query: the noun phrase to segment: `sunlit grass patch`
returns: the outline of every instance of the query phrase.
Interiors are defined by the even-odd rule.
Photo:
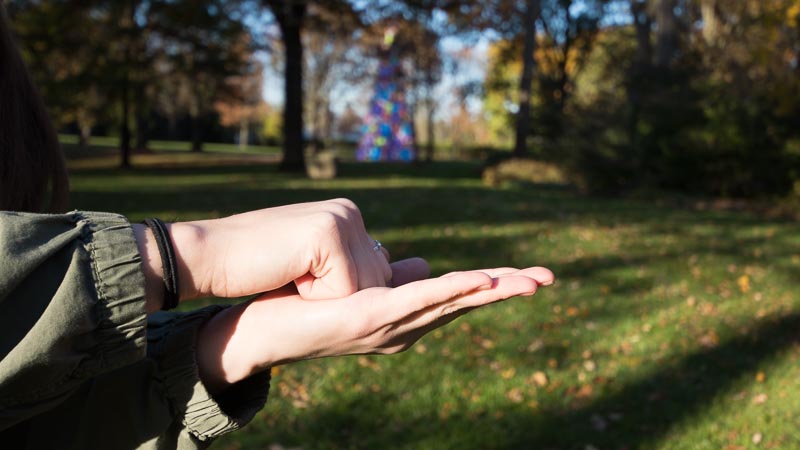
[[[457,269],[509,265],[545,265],[556,271],[557,283],[531,298],[518,298],[475,312],[426,337],[406,353],[391,357],[358,356],[305,362],[276,369],[269,403],[248,428],[221,439],[218,448],[382,448],[481,449],[485,448],[624,449],[800,448],[797,426],[800,415],[800,300],[797,294],[800,271],[800,236],[796,222],[766,219],[742,212],[694,211],[659,202],[578,196],[565,188],[527,184],[483,185],[477,163],[451,162],[417,166],[344,163],[336,180],[315,181],[282,173],[258,155],[188,155],[158,151],[133,170],[116,170],[112,156],[100,157],[92,168],[72,160],[75,208],[119,211],[136,220],[153,215],[171,219],[214,217],[267,206],[345,196],[358,202],[369,230],[398,258],[417,255],[429,258],[435,275]]]

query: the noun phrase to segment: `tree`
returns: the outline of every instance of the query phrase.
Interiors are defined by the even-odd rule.
[[[366,70],[362,53],[358,47],[358,35],[362,24],[355,13],[342,15],[340,11],[330,10],[315,4],[309,4],[308,25],[303,35],[304,55],[304,111],[309,132],[315,139],[330,139],[333,129],[333,114],[331,110],[331,99],[337,86],[364,78]]]
[[[330,13],[327,17],[334,18],[334,22],[343,17],[354,17],[355,13],[351,4],[344,0],[331,0],[314,2],[310,0],[262,0],[263,4],[270,9],[278,24],[284,49],[284,94],[283,141],[283,158],[279,168],[288,171],[301,172],[305,170],[304,150],[303,89],[303,70],[304,56],[302,34],[310,20],[316,28],[327,22],[317,17],[310,17],[309,13],[313,14],[317,11],[325,11]],[[308,9],[310,4],[314,4],[315,8]]]
[[[303,50],[301,34],[307,10],[307,0],[263,0],[272,11],[278,22],[285,51],[284,76],[285,101],[283,115],[283,157],[280,168],[289,171],[305,171],[303,130],[304,131],[302,110],[303,104],[302,76]]]
[[[268,108],[261,96],[263,81],[263,66],[254,63],[255,70],[251,73],[229,77],[226,83],[229,87],[230,95],[221,98],[215,102],[214,108],[219,116],[221,124],[225,126],[239,126],[238,142],[239,148],[246,148],[248,144],[251,124],[257,122],[265,117]]]
[[[201,151],[206,123],[217,101],[244,101],[243,83],[258,70],[254,54],[258,49],[244,21],[244,14],[238,3],[221,0],[182,0],[161,3],[154,7],[152,19],[156,37],[153,41],[161,46],[164,55],[160,67],[164,75],[172,80],[182,109],[187,112],[191,120],[192,151]],[[253,95],[251,88],[245,95]]]
[[[527,140],[530,134],[531,116],[532,83],[536,72],[534,53],[536,49],[536,23],[540,16],[541,8],[540,0],[493,0],[484,2],[454,1],[444,3],[443,8],[448,14],[451,21],[457,29],[467,33],[473,33],[477,30],[485,31],[490,30],[501,38],[508,40],[521,39],[522,43],[520,57],[521,63],[518,90],[518,103],[515,115],[515,134],[513,154],[519,156],[527,153]]]

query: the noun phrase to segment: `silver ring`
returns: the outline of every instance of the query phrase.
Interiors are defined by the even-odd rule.
[[[382,247],[382,245],[380,241],[376,240],[374,240],[374,244],[373,249],[375,251],[380,251],[380,250]]]

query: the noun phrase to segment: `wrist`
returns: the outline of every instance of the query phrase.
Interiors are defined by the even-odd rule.
[[[140,224],[132,224],[132,227],[142,262],[142,268],[145,278],[145,291],[146,311],[149,313],[161,310],[164,300],[163,273],[163,269],[158,247],[152,232],[147,226]]]
[[[204,289],[208,272],[205,268],[205,262],[214,258],[206,254],[206,232],[202,222],[175,222],[166,225],[172,240],[177,263],[180,299],[182,301],[192,299],[211,294]]]

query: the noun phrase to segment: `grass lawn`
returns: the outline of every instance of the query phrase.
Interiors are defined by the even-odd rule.
[[[314,181],[279,173],[264,155],[223,153],[196,155],[173,151],[134,156],[135,170],[112,169],[115,159],[101,155],[71,159],[74,208],[118,211],[136,220],[153,215],[169,220],[215,217],[268,206],[346,196],[360,204],[368,229],[398,258],[416,255],[427,257],[437,275],[453,269],[516,265],[546,265],[555,271],[558,283],[530,298],[518,298],[475,312],[426,337],[404,354],[386,357],[357,356],[305,362],[275,369],[270,399],[262,412],[243,430],[220,439],[214,448],[235,449],[694,449],[800,449],[800,234],[795,222],[770,220],[739,212],[698,211],[671,206],[668,202],[581,197],[564,188],[515,184],[492,189],[481,184],[476,164],[463,162],[434,163],[423,167],[346,163],[335,181]]]

